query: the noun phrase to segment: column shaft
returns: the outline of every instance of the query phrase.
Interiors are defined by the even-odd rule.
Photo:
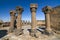
[[[13,14],[11,17],[11,21],[10,26],[13,27],[14,27],[15,16]]]
[[[21,23],[21,13],[18,13],[17,20],[17,26],[18,30],[20,28],[22,28]]]
[[[14,27],[15,16],[14,11],[11,15],[10,26],[11,28],[15,28]]]
[[[46,26],[46,30],[49,31],[51,30],[50,25],[50,15],[51,14],[47,13],[45,15]]]
[[[30,28],[35,29],[36,27],[36,12],[32,12],[32,18],[31,16],[32,20],[31,18],[32,24],[31,23],[32,27]]]

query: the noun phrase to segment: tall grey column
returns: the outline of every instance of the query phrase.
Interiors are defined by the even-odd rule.
[[[22,20],[21,21],[23,9],[22,7],[18,7],[16,8],[17,14],[17,29],[21,29],[23,27],[21,26]]]

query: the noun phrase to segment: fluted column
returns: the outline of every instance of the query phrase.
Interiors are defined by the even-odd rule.
[[[15,17],[15,13],[16,14],[14,10],[12,11],[10,11],[10,28],[9,32],[13,32],[14,28]]]
[[[51,26],[50,19],[50,15],[52,11],[52,8],[48,6],[47,6],[43,8],[43,11],[45,15],[45,19],[46,23],[45,21],[46,27],[46,31],[50,33],[51,33],[51,28],[50,24]]]
[[[31,15],[31,24],[32,28],[31,26],[31,33],[33,34],[31,34],[33,37],[36,32],[36,16],[37,4],[32,4],[30,5]]]

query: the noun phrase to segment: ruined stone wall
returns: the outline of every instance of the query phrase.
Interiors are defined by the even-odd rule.
[[[51,27],[56,30],[60,31],[60,6],[55,7],[53,8],[56,12],[57,13],[52,13],[50,14],[51,18]]]

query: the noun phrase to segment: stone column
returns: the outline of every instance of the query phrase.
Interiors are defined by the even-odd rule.
[[[52,12],[52,8],[48,6],[47,6],[43,8],[43,11],[45,15],[45,19],[46,23],[45,21],[46,25],[46,31],[50,33],[51,33],[51,29],[50,22],[50,13]]]
[[[14,28],[15,17],[15,13],[16,14],[14,10],[12,11],[10,11],[10,17],[11,15],[10,20],[10,26],[9,33],[12,32],[13,32]]]
[[[30,5],[31,15],[31,27],[32,25],[31,30],[31,36],[34,36],[36,32],[36,16],[37,4],[32,4]]]
[[[18,6],[17,8],[16,6],[17,18],[17,35],[22,34],[22,25],[21,27],[22,23],[22,19],[21,21],[22,16],[23,8]]]

